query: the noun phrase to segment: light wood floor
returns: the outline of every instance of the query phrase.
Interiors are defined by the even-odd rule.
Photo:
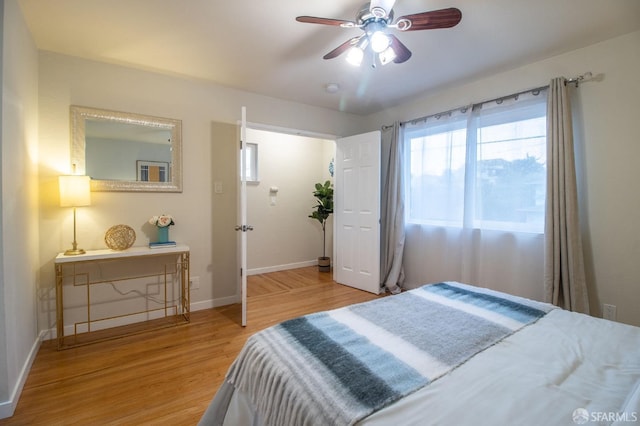
[[[330,274],[317,272],[317,266],[248,277],[248,325],[244,328],[240,326],[240,305],[234,305],[191,313],[191,323],[58,352],[52,340],[43,343],[32,367],[13,417],[0,421],[0,425],[165,425],[192,425],[196,424],[223,380],[227,370],[249,335],[289,318],[373,299],[378,296],[334,283]]]

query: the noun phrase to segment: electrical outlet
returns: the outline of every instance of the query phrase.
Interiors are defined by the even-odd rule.
[[[190,277],[189,284],[190,289],[193,290],[199,289],[199,283],[200,285],[199,277]]]
[[[616,319],[616,306],[614,305],[607,304],[603,304],[603,318],[608,320],[615,321]]]

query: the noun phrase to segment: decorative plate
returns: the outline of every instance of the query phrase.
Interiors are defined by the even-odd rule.
[[[108,247],[113,250],[124,250],[130,248],[134,243],[136,239],[136,234],[133,228],[126,225],[121,224],[119,225],[115,225],[108,229],[105,235],[105,242]]]

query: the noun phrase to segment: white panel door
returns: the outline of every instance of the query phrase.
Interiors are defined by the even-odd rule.
[[[380,145],[381,135],[378,131],[336,140],[336,151],[334,193],[334,240],[335,246],[334,281],[376,294],[380,293]]]

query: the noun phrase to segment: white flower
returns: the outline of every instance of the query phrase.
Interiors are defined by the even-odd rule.
[[[149,223],[156,226],[161,227],[166,227],[175,224],[174,220],[172,216],[168,214],[164,214],[157,216],[153,216],[149,219]]]

